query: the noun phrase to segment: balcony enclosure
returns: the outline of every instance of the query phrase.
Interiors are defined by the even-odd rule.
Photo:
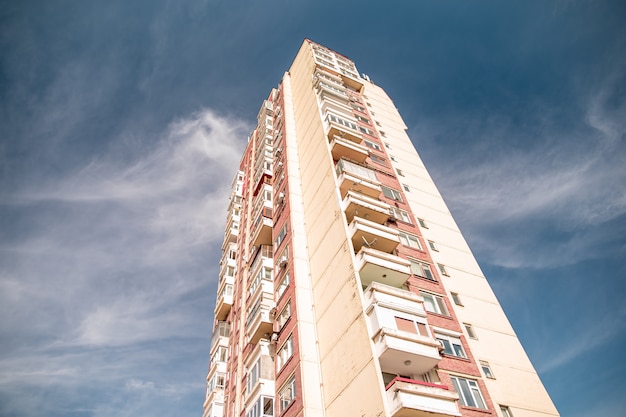
[[[357,252],[363,247],[374,249],[378,251],[389,253],[393,252],[400,242],[398,230],[355,216],[349,226],[348,231],[352,241],[355,252]]]
[[[450,390],[445,386],[438,384],[434,384],[398,377],[386,386],[387,400],[392,417],[440,417],[461,416],[457,403],[459,397],[455,392]]]
[[[381,368],[384,372],[396,374],[417,376],[426,373],[435,367],[441,359],[439,352],[440,343],[434,339],[429,329],[421,297],[411,292],[376,283],[372,283],[365,293],[367,305],[366,311]]]
[[[216,306],[214,312],[216,320],[224,320],[227,316],[232,306],[233,302],[233,291],[234,277],[225,277],[222,281],[218,290],[218,294],[216,300]]]
[[[327,112],[324,120],[327,127],[327,133],[326,135],[329,139],[335,136],[341,137],[359,144],[362,142],[362,135],[357,126],[355,121],[351,118],[343,117]]]
[[[334,160],[338,160],[342,158],[352,160],[359,163],[364,163],[369,155],[367,147],[353,142],[335,135],[331,140],[330,145],[332,155]]]
[[[402,287],[411,275],[410,262],[407,260],[391,254],[383,252],[370,248],[362,247],[356,255],[356,260],[355,267],[359,274],[362,285],[367,286],[374,282],[376,282],[398,288]]]
[[[363,194],[370,197],[377,198],[382,191],[381,185],[376,176],[375,171],[366,167],[342,159],[337,162],[336,168],[341,195],[343,199],[347,195],[348,191],[352,191]]]
[[[341,205],[348,222],[352,222],[355,216],[380,224],[384,224],[388,220],[390,208],[389,204],[383,202],[377,199],[369,197],[365,195],[357,193],[353,191],[348,191]]]
[[[268,339],[273,331],[273,315],[275,304],[273,290],[273,283],[263,282],[251,297],[249,301],[251,307],[246,316],[246,333],[249,343],[258,343],[260,339]]]
[[[213,332],[211,342],[211,348],[210,352],[212,356],[219,347],[224,347],[228,348],[228,344],[230,333],[230,324],[225,321],[218,321],[218,322]]]

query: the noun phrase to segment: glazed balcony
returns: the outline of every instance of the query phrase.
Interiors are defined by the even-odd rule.
[[[348,227],[349,234],[351,238],[355,252],[358,252],[363,247],[374,249],[381,252],[392,253],[400,242],[398,230],[355,216]]]
[[[340,159],[336,166],[338,181],[342,198],[346,196],[349,191],[353,191],[370,197],[377,198],[382,191],[380,182],[377,179],[375,171],[366,167],[348,161],[344,159]]]
[[[439,351],[440,345],[438,341],[433,338],[428,326],[422,297],[411,292],[374,282],[367,289],[364,295],[368,306],[366,310],[372,336],[381,367],[385,372],[403,375],[420,375],[426,373],[435,367],[441,359]]]
[[[416,381],[405,378],[397,377],[386,387],[387,396],[387,400],[392,417],[440,417],[461,416],[457,403],[459,396],[453,391],[449,390],[446,386],[438,384],[432,384],[420,381]]]
[[[362,135],[355,122],[344,117],[339,116],[332,113],[327,113],[325,119],[326,125],[328,129],[327,132],[327,136],[329,139],[335,136],[338,136],[356,143],[359,144],[362,142]]]
[[[230,277],[224,279],[220,286],[216,300],[216,306],[214,310],[215,320],[224,320],[227,316],[233,304],[233,290],[234,278]]]
[[[265,245],[272,245],[272,229],[273,225],[272,214],[272,208],[264,206],[257,215],[251,231],[252,241],[254,246]]]
[[[365,247],[361,247],[356,256],[356,261],[355,266],[359,274],[362,285],[367,286],[374,282],[378,282],[387,285],[398,288],[403,286],[411,275],[410,262],[407,260],[391,254],[374,249]]]
[[[369,155],[367,147],[364,146],[338,136],[334,136],[330,142],[331,152],[334,160],[347,159],[360,163],[364,163]]]
[[[348,191],[341,205],[342,209],[346,215],[347,222],[352,222],[355,216],[360,217],[378,224],[383,224],[388,220],[389,216],[390,205],[377,199],[368,197],[368,196],[351,191]]]
[[[222,248],[223,249],[230,243],[236,242],[239,232],[239,216],[231,216],[226,227],[224,237]]]
[[[230,324],[225,321],[218,321],[218,322],[213,332],[211,342],[211,347],[210,352],[213,356],[217,347],[222,346],[227,348],[230,334]]]
[[[273,292],[265,292],[262,287],[256,302],[252,300],[250,302],[254,302],[253,307],[247,315],[246,324],[246,334],[250,343],[258,343],[260,339],[264,338],[267,339],[273,333],[273,319],[272,315],[275,305],[273,296]]]
[[[273,261],[273,248],[271,244],[265,244],[257,247],[258,249],[254,252],[253,259],[252,263],[250,267],[250,276],[254,276],[258,273],[261,268],[266,268],[272,270],[274,266]]]

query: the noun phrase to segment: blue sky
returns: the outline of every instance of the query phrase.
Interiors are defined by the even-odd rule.
[[[312,1],[63,1],[0,2],[0,416],[201,416],[208,359],[210,331],[228,188],[262,100],[279,81],[305,37],[343,53],[390,94],[407,123],[411,137],[444,196],[562,416],[616,416],[625,414],[626,284],[626,8],[623,2],[596,0],[500,0]]]

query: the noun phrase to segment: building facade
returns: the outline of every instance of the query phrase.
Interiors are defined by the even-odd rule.
[[[358,73],[352,60],[306,39],[288,72],[264,102],[233,183],[221,262],[203,417],[327,416],[444,417],[539,417],[559,415],[449,211],[410,140],[403,120],[386,92]]]

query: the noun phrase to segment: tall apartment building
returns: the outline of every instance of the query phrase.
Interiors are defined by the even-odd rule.
[[[306,39],[288,72],[264,102],[233,183],[219,276],[204,417],[328,416],[391,417],[543,417],[559,415],[410,139],[403,121],[387,93],[358,73],[352,60]]]

